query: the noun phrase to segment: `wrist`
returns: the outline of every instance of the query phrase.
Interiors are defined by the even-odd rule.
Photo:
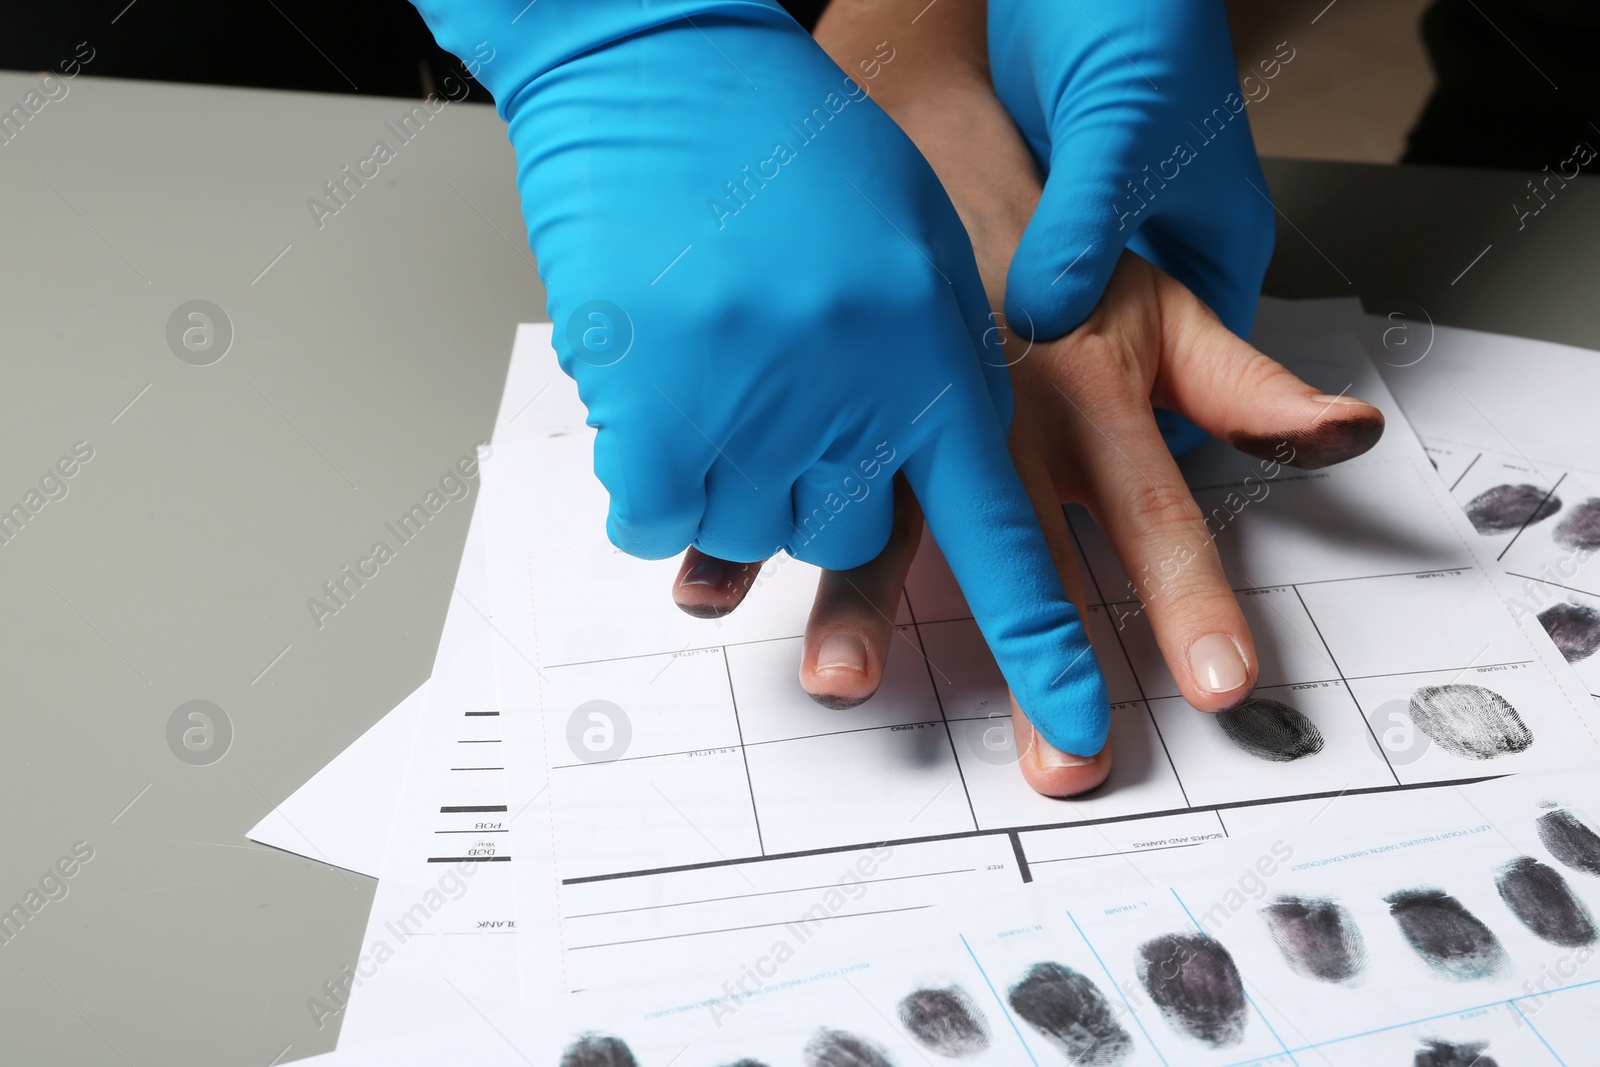
[[[895,59],[874,69],[874,76],[862,82],[875,102],[904,130],[934,170],[967,230],[989,301],[995,309],[1001,308],[1007,268],[1040,195],[1041,183],[1034,164],[990,82],[982,0],[947,0],[929,11],[924,0],[834,0],[818,25],[815,39],[842,68],[854,71],[859,60],[888,48]]]
[[[1039,200],[1042,185],[1034,163],[1016,133],[1009,116],[985,82],[982,86],[953,84],[891,114],[900,123],[934,169],[967,230],[991,305],[1001,307],[1009,264]]]

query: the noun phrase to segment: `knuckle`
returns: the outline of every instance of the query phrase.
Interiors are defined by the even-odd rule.
[[[1088,411],[1097,413],[1130,412],[1148,407],[1150,390],[1157,361],[1150,357],[1157,349],[1145,346],[1144,339],[1121,332],[1093,328],[1073,336],[1070,357],[1061,362],[1061,387]]]
[[[1106,333],[1095,330],[1088,330],[1075,340],[1074,362],[1085,373],[1097,376],[1114,375],[1120,378],[1132,376],[1140,369],[1137,356],[1130,346]]]
[[[1180,484],[1143,479],[1128,488],[1124,503],[1127,515],[1138,529],[1156,532],[1192,527],[1200,523],[1203,517],[1200,508],[1186,487]]]

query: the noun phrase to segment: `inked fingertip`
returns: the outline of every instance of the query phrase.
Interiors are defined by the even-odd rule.
[[[1232,434],[1227,439],[1233,447],[1256,458],[1305,470],[1317,470],[1360,456],[1373,448],[1382,437],[1386,422],[1381,412],[1374,408],[1369,408],[1359,414],[1325,419],[1308,428],[1281,435]]]
[[[729,615],[734,609],[734,605],[724,605],[708,603],[696,604],[685,603],[680,601],[674,601],[683,612],[697,619],[710,620],[718,619]]]
[[[830,694],[808,693],[812,700],[822,706],[831,710],[848,710],[861,705],[874,696],[875,692],[858,697],[847,697]]]

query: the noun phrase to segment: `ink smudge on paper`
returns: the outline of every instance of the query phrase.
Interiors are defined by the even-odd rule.
[[[1427,1040],[1424,1047],[1415,1054],[1413,1067],[1498,1067],[1497,1061],[1484,1054],[1489,1043],[1483,1042],[1456,1044],[1440,1040]]]
[[[1569,868],[1591,875],[1600,876],[1600,836],[1567,808],[1556,808],[1539,817],[1536,827],[1541,841],[1554,857]]]
[[[1451,754],[1467,759],[1486,760],[1526,750],[1533,743],[1533,735],[1512,705],[1498,693],[1477,685],[1458,683],[1417,688],[1410,699],[1408,713],[1415,725],[1435,743]]]
[[[1216,714],[1215,719],[1228,738],[1242,750],[1261,759],[1274,762],[1291,762],[1322,751],[1324,738],[1310,719],[1297,709],[1282,702],[1262,697],[1250,697],[1236,707]]]
[[[1475,529],[1482,534],[1495,534],[1515,531],[1548,518],[1561,508],[1562,502],[1554,493],[1530,484],[1503,484],[1487,490],[1475,497],[1466,507],[1468,517]]]
[[[1215,1048],[1242,1042],[1249,1011],[1240,974],[1230,954],[1218,941],[1200,934],[1167,934],[1147,942],[1139,949],[1139,979],[1167,1022],[1177,1030]]]
[[[813,1036],[804,1049],[804,1061],[808,1067],[893,1067],[885,1051],[875,1044],[863,1038],[845,1031],[823,1029]]]
[[[1323,898],[1282,896],[1262,910],[1273,939],[1291,969],[1304,976],[1328,982],[1347,982],[1359,975],[1366,965],[1366,952],[1363,938],[1350,910],[1333,901]]]
[[[560,1067],[638,1067],[636,1059],[626,1043],[615,1037],[586,1032],[565,1049],[560,1060]]]
[[[1545,941],[1565,947],[1577,947],[1593,944],[1597,938],[1596,929],[1588,909],[1573,893],[1559,871],[1525,855],[1502,866],[1495,885],[1504,903],[1528,929]]]
[[[1570,602],[1562,602],[1548,608],[1536,617],[1568,663],[1575,663],[1587,658],[1600,649],[1600,613],[1590,607]]]
[[[1008,991],[1008,1001],[1017,1015],[1051,1041],[1070,1063],[1084,1067],[1111,1067],[1122,1062],[1132,1051],[1132,1039],[1119,1023],[1109,1003],[1094,983],[1080,973],[1054,962],[1034,964]]]
[[[900,1022],[920,1044],[940,1055],[954,1058],[981,1052],[989,1046],[990,1037],[983,1013],[964,989],[956,985],[947,987],[918,989],[902,999],[897,1010]]]
[[[1576,550],[1588,550],[1600,548],[1600,499],[1592,497],[1573,508],[1557,526],[1552,538],[1563,547]]]
[[[1385,898],[1403,936],[1423,961],[1439,976],[1455,981],[1472,981],[1494,976],[1505,968],[1508,958],[1494,933],[1454,897],[1438,889],[1414,889],[1397,892]]]

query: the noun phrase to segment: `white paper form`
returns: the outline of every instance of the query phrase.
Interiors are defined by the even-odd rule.
[[[953,1061],[972,1064],[1349,1065],[1382,1063],[1575,1065],[1593,1063],[1600,982],[1595,915],[1600,913],[1600,790],[1590,774],[1520,776],[1467,787],[1421,791],[1401,810],[1373,795],[1341,798],[1312,823],[1235,841],[1179,860],[1170,854],[1100,858],[1072,885],[1040,884],[902,919],[876,922],[834,959],[809,954],[798,923],[772,935],[791,954],[754,960],[719,986],[678,983],[535,1004],[390,1044],[344,1050],[329,1059],[343,1067],[453,1063],[679,1064],[689,1067],[787,1063],[893,1065]]]
[[[1564,345],[1434,325],[1417,317],[1364,316],[1357,300],[1339,301],[1262,302],[1262,328],[1278,335],[1358,331],[1445,483],[1517,586],[1512,605],[1519,616],[1542,622],[1590,691],[1600,699],[1600,564],[1593,561],[1600,544],[1600,440],[1591,406],[1600,389],[1600,353]]]
[[[1163,854],[1128,857],[1125,868],[1146,878],[1121,877],[1103,861],[1083,879],[1045,895],[1037,927],[995,907],[963,906],[959,925],[994,984],[1009,989],[1041,959],[1061,963],[1095,979],[1108,999],[1123,1006],[1129,1036],[1149,1042],[1153,1062],[1194,1064],[1407,1062],[1432,1041],[1476,1050],[1453,1062],[1472,1063],[1480,1052],[1502,1063],[1593,1063],[1593,1013],[1600,1004],[1594,916],[1600,903],[1600,836],[1593,836],[1600,792],[1589,774],[1521,776],[1468,787],[1419,791],[1406,807],[1378,795],[1341,798],[1310,822],[1189,855]],[[1226,973],[1208,958],[1220,945],[1241,977],[1234,1011],[1181,1011],[1163,1003],[1161,988],[1197,990],[1200,976]]]
[[[450,1020],[465,1008],[463,994],[484,1005],[504,1006],[518,1001],[517,965],[512,936],[515,912],[509,831],[514,787],[508,784],[490,641],[486,622],[467,607],[449,612],[392,824],[381,874],[351,984],[347,1007],[331,997],[322,997],[325,1008],[343,1012],[341,1047]],[[458,578],[456,599],[465,605],[487,603],[487,583],[479,516],[475,516]]]
[[[1600,394],[1600,355],[1561,345],[1429,325],[1411,318],[1366,318],[1358,300],[1283,301],[1263,299],[1258,322],[1258,340],[1349,332],[1361,333],[1428,452],[1464,507],[1484,492],[1530,484],[1541,492],[1563,482],[1545,508],[1560,500],[1568,515],[1591,494],[1576,488],[1600,469],[1600,442],[1586,418],[1587,398]],[[254,839],[374,875],[405,761],[388,744],[408,730],[386,719],[357,741],[248,835]],[[1537,583],[1541,572],[1561,584],[1525,585],[1517,601],[1532,615],[1555,609],[1570,633],[1564,650],[1592,693],[1600,693],[1600,654],[1584,654],[1595,632],[1582,608],[1600,609],[1594,590],[1600,579],[1582,549],[1558,551],[1547,560],[1563,511],[1559,509],[1519,530],[1494,529],[1486,514],[1479,519],[1502,562],[1525,583]],[[528,428],[531,421],[527,404],[551,373],[547,325],[524,325],[514,357],[500,433]],[[421,690],[395,711],[421,705]],[[325,797],[346,798],[339,804],[325,803]],[[1537,500],[1526,514],[1539,514]]]
[[[380,880],[351,984],[348,1009],[325,997],[323,1010],[345,1011],[340,1046],[422,1028],[483,1008],[517,1003],[520,980],[512,934],[516,927],[516,855],[510,843],[516,818],[531,805],[537,775],[519,773],[509,754],[527,750],[512,734],[512,720],[502,716],[494,662],[495,625],[489,614],[487,472],[498,462],[492,449],[479,449],[480,491],[455,582],[433,674],[421,691],[422,708],[409,763],[389,766],[386,772],[402,783],[385,848]],[[537,422],[536,403],[555,367],[543,359],[513,358],[496,425],[496,440],[511,440]],[[548,352],[549,325],[521,326],[518,337],[531,334],[536,352]],[[347,788],[359,786],[337,769]],[[364,757],[347,763],[371,766]]]
[[[1518,610],[1539,617],[1593,693],[1600,694],[1600,565],[1593,560],[1600,545],[1600,433],[1596,429],[1593,399],[1600,395],[1600,353],[1537,341],[1438,327],[1429,354],[1414,365],[1386,367],[1383,374],[1418,428],[1441,474],[1507,572],[1519,580]],[[1368,334],[1369,346],[1381,360],[1383,332],[1377,319]]]
[[[400,791],[427,696],[428,682],[422,684],[245,834],[251,840],[376,878],[380,873],[391,820],[399,803]]]
[[[392,817],[398,805],[418,725],[432,679],[422,684],[245,834],[252,840],[378,878]],[[525,418],[555,369],[549,362],[549,324],[523,324],[519,331],[494,433],[513,439],[537,421]],[[470,526],[464,555],[482,567],[481,525]],[[458,598],[451,601],[448,613],[472,610]]]
[[[1352,337],[1305,341],[1275,354],[1328,393],[1350,391],[1383,407],[1391,429],[1372,454],[1317,473],[1276,468],[1213,444],[1185,463],[1257,638],[1262,664],[1258,696],[1292,707],[1294,730],[1316,750],[1290,762],[1260,758],[1180,699],[1108,547],[1078,515],[1072,519],[1092,589],[1089,622],[1115,702],[1111,735],[1118,759],[1109,786],[1088,797],[1064,802],[1035,796],[1014,770],[1004,685],[937,553],[923,552],[903,600],[883,690],[860,708],[836,712],[810,702],[793,678],[816,572],[791,560],[771,565],[738,612],[714,623],[684,616],[668,597],[676,563],[636,561],[610,547],[601,531],[605,494],[589,473],[590,434],[575,429],[500,451],[490,477],[516,480],[520,494],[494,494],[491,557],[504,703],[542,721],[539,739],[550,773],[547,839],[518,848],[553,847],[557,872],[526,888],[520,920],[542,906],[547,920],[522,956],[525,990],[613,986],[709,965],[727,970],[765,949],[771,931],[807,912],[826,915],[819,937],[847,942],[879,919],[1030,877],[1032,868],[1101,853],[1204,840],[1226,833],[1229,812],[1272,802],[1367,791],[1399,793],[1418,785],[1567,765],[1596,751],[1582,716],[1594,707],[1546,638],[1531,641],[1513,621],[1494,584],[1504,579],[1440,484],[1359,344]],[[561,380],[540,406],[582,418],[573,389]],[[850,874],[875,845],[893,851],[867,875]],[[873,892],[837,892],[840,881],[870,879]]]

